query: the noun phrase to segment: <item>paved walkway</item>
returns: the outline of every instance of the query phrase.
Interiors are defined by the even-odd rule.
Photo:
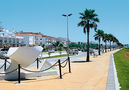
[[[113,55],[114,54],[110,55],[110,60],[109,69],[107,83],[106,90],[121,90],[119,88],[119,84],[116,71],[114,59]]]
[[[116,51],[111,51],[113,52],[110,52],[103,54],[102,55],[95,58],[91,57],[91,62],[81,62],[85,60],[85,58],[84,57],[77,59],[81,61],[79,62],[77,62],[71,63],[72,73],[68,73],[68,68],[63,69],[62,71],[63,75],[63,79],[59,79],[59,77],[58,75],[52,76],[43,77],[39,77],[27,80],[24,80],[20,81],[24,84],[20,85],[18,85],[14,84],[18,81],[9,81],[1,80],[0,83],[0,90],[36,90],[34,89],[39,90],[105,90],[106,88],[107,79],[108,75],[109,66],[110,58],[110,54]],[[58,67],[57,68],[58,70]]]
[[[113,62],[112,55],[110,59],[109,70],[108,74],[107,85],[106,90],[117,90],[115,88],[115,84],[114,71]]]

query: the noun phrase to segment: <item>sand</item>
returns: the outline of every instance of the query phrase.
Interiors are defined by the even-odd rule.
[[[108,73],[110,57],[110,54],[116,51],[111,51],[111,52],[105,53],[100,56],[94,57],[96,58],[92,57],[90,58],[91,62],[77,62],[71,63],[71,65],[72,73],[68,73],[68,69],[67,67],[63,69],[62,70],[63,75],[63,79],[59,79],[59,75],[52,76],[40,77],[35,78],[28,80],[22,80],[20,85],[14,84],[18,82],[16,81],[9,81],[1,80],[0,83],[0,90],[104,90],[106,89],[106,85]],[[80,58],[80,60],[84,61],[86,59],[84,58]]]

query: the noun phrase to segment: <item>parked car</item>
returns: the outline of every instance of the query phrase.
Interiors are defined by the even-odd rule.
[[[78,54],[78,50],[77,49],[73,49],[73,54]]]
[[[9,49],[10,48],[4,48],[0,49],[0,58],[2,58],[7,57],[7,53]]]
[[[78,54],[78,50],[76,49],[71,49],[69,50],[69,54],[75,55],[73,54]]]
[[[85,48],[80,50],[83,52],[86,52],[88,50]]]

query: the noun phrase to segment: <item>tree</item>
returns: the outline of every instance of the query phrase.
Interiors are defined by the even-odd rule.
[[[62,52],[63,44],[61,42],[59,45],[59,49],[58,49],[61,56]]]
[[[2,40],[0,40],[0,47],[2,47]]]
[[[75,48],[81,48],[81,45],[79,44],[77,44],[73,42],[71,43],[69,43],[69,47],[72,49]]]
[[[119,42],[117,38],[114,36],[113,37],[113,41],[112,39],[113,45],[113,50],[115,48],[115,44],[117,44]]]
[[[42,46],[43,49],[45,46],[45,44],[40,45]]]
[[[89,9],[84,9],[86,10],[82,13],[78,13],[80,14],[80,19],[82,20],[78,23],[78,27],[79,26],[83,27],[83,31],[85,35],[87,31],[87,60],[85,61],[89,62],[90,57],[89,56],[89,36],[90,28],[93,28],[93,26],[96,31],[97,26],[96,22],[99,22],[99,19],[96,17],[98,16],[95,12],[95,10]]]
[[[62,50],[63,46],[64,47],[62,43],[58,41],[54,43],[53,44],[54,48],[55,46],[55,50],[58,50],[61,56]]]
[[[53,44],[54,48],[55,46],[55,50],[58,50],[59,48],[60,42],[58,41],[54,43]]]
[[[40,45],[42,46],[43,50],[42,51],[46,50],[45,49],[45,44]]]
[[[98,52],[100,56],[100,46],[101,44],[100,43],[102,38],[104,34],[104,31],[99,29],[100,30],[97,30],[94,36],[96,41],[97,40],[98,40],[99,46]]]
[[[111,50],[111,42],[113,41],[113,37],[115,37],[111,34],[108,34],[108,40],[110,44],[110,52]]]
[[[109,39],[108,38],[108,34],[105,33],[102,38],[103,42],[104,40],[105,46],[105,52],[107,52],[107,42]]]

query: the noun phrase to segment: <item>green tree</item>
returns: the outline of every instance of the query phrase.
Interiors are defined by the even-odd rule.
[[[42,51],[46,50],[45,49],[45,44],[40,45],[42,46],[43,50]]]
[[[61,56],[62,52],[63,44],[61,42],[59,45],[59,49],[58,50]]]
[[[114,36],[112,41],[113,43],[113,50],[115,48],[115,44],[117,44],[119,42],[117,38]]]
[[[60,44],[62,44],[58,41],[54,43],[53,44],[54,48],[55,46],[55,50],[59,50],[60,48]]]
[[[104,40],[105,46],[105,52],[107,52],[107,42],[109,39],[108,38],[108,34],[105,33],[102,38],[103,42]]]
[[[40,45],[42,46],[43,49],[45,46],[45,44]]]
[[[2,40],[0,40],[0,47],[2,47]]]
[[[97,26],[96,22],[99,22],[99,19],[96,17],[98,16],[95,12],[95,10],[89,9],[84,9],[86,10],[82,13],[80,13],[80,18],[82,20],[78,23],[78,27],[79,26],[83,27],[83,32],[86,34],[87,31],[87,60],[85,61],[89,62],[90,57],[89,56],[89,36],[90,28],[93,28],[93,26],[96,31]]]
[[[108,40],[110,44],[110,52],[111,50],[111,42],[113,41],[113,37],[115,37],[111,34],[108,34]]]
[[[94,36],[96,41],[97,39],[98,41],[99,45],[98,52],[100,56],[100,49],[101,43],[100,43],[102,38],[104,34],[104,31],[99,29],[100,30],[97,30]]]
[[[79,44],[77,44],[73,42],[69,44],[69,46],[71,49],[74,48],[81,48],[81,45]]]

